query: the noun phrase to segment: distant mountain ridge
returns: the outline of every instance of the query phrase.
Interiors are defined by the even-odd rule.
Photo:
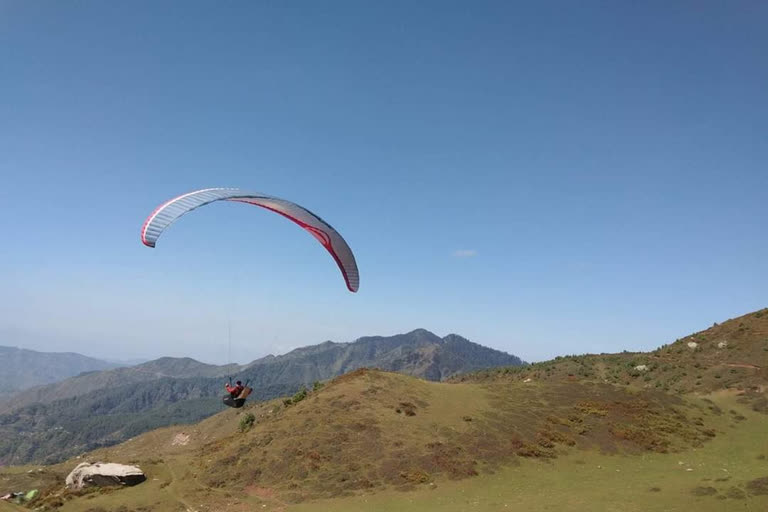
[[[97,371],[85,372],[60,382],[28,389],[21,393],[6,399],[0,406],[0,413],[23,407],[31,403],[47,404],[60,400],[86,395],[95,391],[145,383],[165,378],[220,377],[239,371],[242,367],[238,365],[228,365],[220,366],[203,363],[190,358],[181,358],[164,357],[135,366],[116,368],[105,371]]]
[[[31,389],[0,406],[0,463],[18,463],[34,461],[54,461],[98,447],[111,445],[151,429],[170,424],[196,422],[223,409],[220,399],[226,377],[235,373],[242,380],[250,379],[254,400],[268,399],[293,393],[300,388],[363,367],[374,367],[432,380],[442,380],[458,373],[496,366],[512,366],[524,363],[517,357],[473,343],[455,334],[442,338],[424,329],[418,329],[405,334],[364,337],[350,343],[326,342],[296,349],[286,354],[260,358],[244,366],[218,366],[205,364],[189,358],[163,358],[132,367],[85,374],[54,384]]]
[[[99,371],[116,368],[121,365],[70,352],[57,353],[53,352],[41,352],[9,346],[0,346],[0,392],[6,393],[24,390],[35,386],[57,382],[84,372]]]
[[[324,380],[361,367],[375,367],[436,381],[443,380],[457,374],[489,367],[525,364],[519,357],[474,343],[456,334],[451,334],[442,338],[425,329],[417,329],[407,333],[390,336],[374,336],[362,337],[348,343],[324,342],[320,344],[298,348],[281,356],[268,356],[255,361],[246,366],[242,373],[244,377],[254,379],[256,385],[264,381],[263,372],[267,372],[270,383],[285,382],[284,376],[301,374],[303,383],[310,383],[316,380]],[[271,371],[280,368],[279,372]]]

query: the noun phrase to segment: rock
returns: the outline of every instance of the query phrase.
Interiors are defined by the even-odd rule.
[[[66,478],[65,482],[67,487],[71,489],[81,489],[85,487],[96,486],[118,486],[125,485],[130,486],[138,484],[146,480],[146,477],[139,467],[112,463],[92,463],[85,462],[78,465]]]
[[[171,444],[175,446],[176,445],[186,446],[189,442],[191,436],[182,432],[175,435],[173,439]]]
[[[688,341],[687,346],[692,349],[696,349],[698,347],[698,343],[694,342],[689,342]]]
[[[722,341],[717,344],[717,347],[720,349],[726,348],[728,346],[728,342],[726,341]]]
[[[633,368],[637,371],[638,371],[645,372],[643,371],[648,371],[648,369],[647,365],[643,365],[645,364],[641,365],[638,365]]]

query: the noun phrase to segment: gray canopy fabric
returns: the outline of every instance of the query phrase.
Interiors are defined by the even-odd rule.
[[[318,216],[306,209],[290,201],[258,193],[253,193],[234,188],[210,188],[187,193],[163,203],[146,219],[141,231],[141,240],[147,247],[155,247],[157,241],[164,230],[183,215],[195,209],[217,201],[234,201],[261,207],[279,214],[289,219],[310,233],[322,244],[335,260],[345,280],[348,289],[352,292],[357,292],[359,285],[359,275],[355,257],[347,243],[337,231]]]

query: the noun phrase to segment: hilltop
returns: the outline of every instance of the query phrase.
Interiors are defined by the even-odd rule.
[[[702,510],[718,510],[717,496],[733,504],[745,499],[760,500],[760,466],[768,476],[768,466],[756,456],[768,453],[768,443],[756,444],[768,416],[746,411],[728,397],[697,398],[676,396],[656,390],[634,390],[624,386],[583,382],[523,382],[511,381],[448,383],[432,382],[390,372],[362,369],[340,376],[307,396],[252,404],[240,411],[228,410],[190,426],[170,427],[148,432],[126,442],[30,474],[13,470],[0,474],[0,480],[43,489],[44,510],[114,510],[118,509],[172,511],[182,508],[200,511],[265,509],[273,510],[326,508],[358,510],[366,507],[360,499],[382,495],[407,507],[403,492],[414,492],[437,510],[436,494],[423,496],[419,493],[439,488],[451,493],[456,481],[469,490],[495,482],[498,475],[518,474],[492,494],[519,504],[523,499],[531,510],[540,510],[542,496],[528,496],[527,488],[551,475],[572,494],[560,508],[573,511],[574,494],[592,492],[579,479],[597,477],[602,467],[618,467],[598,477],[618,485],[616,470],[634,473],[640,460],[646,469],[639,477],[645,486],[631,492],[687,487],[686,504],[698,489],[714,489]],[[85,493],[62,492],[61,481],[70,469],[83,460],[137,464],[148,473],[148,481],[137,488]],[[731,465],[723,449],[729,449],[739,465]],[[498,510],[484,494],[486,510]],[[723,463],[734,473],[723,478]],[[549,488],[545,494],[560,496],[560,490]],[[605,494],[616,495],[616,487],[604,489]],[[646,503],[645,510],[663,510]],[[743,460],[745,448],[753,455]]]
[[[278,491],[288,501],[345,495],[354,491],[393,488],[406,490],[439,478],[460,479],[491,472],[501,464],[512,464],[516,458],[554,458],[565,447],[598,448],[610,453],[667,452],[701,445],[716,435],[706,422],[712,413],[705,404],[688,403],[665,394],[651,391],[638,394],[608,385],[560,385],[543,387],[512,383],[491,388],[477,385],[433,383],[387,372],[359,370],[333,380],[328,386],[297,404],[287,407],[255,408],[258,427],[234,440],[226,438],[203,447],[196,470],[206,485],[214,488],[225,487],[245,490],[250,485],[263,486]]]
[[[243,380],[250,379],[254,390],[252,399],[264,400],[291,393],[316,381],[325,380],[363,366],[374,366],[435,380],[489,366],[522,364],[517,357],[476,344],[454,334],[441,338],[422,328],[408,333],[389,337],[365,337],[350,343],[326,342],[318,345],[300,348],[283,355],[265,357],[244,366],[219,366],[209,365],[187,358],[164,358],[132,367],[86,374],[55,384],[29,390],[6,403],[0,410],[0,463],[52,462],[99,447],[112,445],[148,430],[171,424],[196,422],[223,409],[220,398],[225,377],[234,373]]]
[[[563,356],[550,361],[532,364],[526,367],[500,368],[458,376],[459,381],[487,382],[496,379],[509,379],[517,381],[558,381],[599,382],[623,385],[644,389],[655,389],[677,394],[705,393],[732,388],[745,391],[756,407],[768,411],[768,403],[763,394],[768,383],[768,307],[715,325],[707,329],[687,336],[647,353],[631,353]]]

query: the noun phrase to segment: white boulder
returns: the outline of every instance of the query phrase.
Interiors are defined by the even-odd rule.
[[[96,486],[118,486],[125,485],[130,486],[138,484],[146,480],[146,476],[141,469],[135,466],[131,466],[113,463],[92,463],[85,462],[78,465],[66,478],[65,482],[67,487],[71,489],[81,489],[85,487]]]

